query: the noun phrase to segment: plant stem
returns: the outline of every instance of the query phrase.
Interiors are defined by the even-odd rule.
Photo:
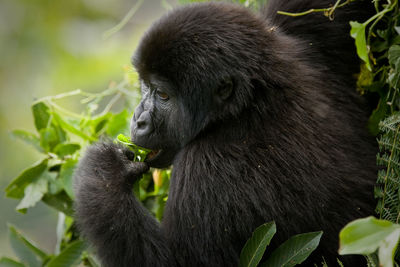
[[[140,7],[142,4],[144,0],[138,0],[136,3],[129,11],[125,16],[117,25],[110,29],[105,32],[104,31],[103,38],[106,39],[108,38],[119,31],[124,27],[137,11]]]
[[[290,16],[294,17],[306,15],[312,13],[322,12],[326,12],[328,17],[331,19],[332,16],[334,11],[339,7],[342,7],[356,0],[348,0],[345,2],[341,4],[338,4],[342,1],[341,0],[337,0],[334,6],[329,8],[314,9],[310,9],[306,11],[298,13],[294,13],[281,11],[277,11],[277,14]]]

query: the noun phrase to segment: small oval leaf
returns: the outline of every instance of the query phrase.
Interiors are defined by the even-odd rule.
[[[274,222],[270,222],[262,225],[257,228],[253,233],[251,238],[247,241],[240,255],[240,267],[255,267],[260,261],[264,253],[266,248],[270,242],[272,238],[276,232],[276,226]]]
[[[293,236],[276,249],[271,255],[269,259],[260,266],[267,267],[291,267],[301,263],[315,250],[319,243],[322,235],[322,231],[314,232],[302,234],[297,235]]]
[[[393,261],[395,252],[400,234],[400,225],[384,220],[380,220],[371,216],[366,218],[356,220],[350,223],[343,228],[339,235],[340,243],[339,254],[343,255],[350,254],[358,254],[367,255],[372,253],[379,249],[379,260],[382,266],[393,266]]]
[[[73,242],[58,255],[50,260],[46,267],[69,267],[73,266],[77,263],[78,263],[84,250],[85,250],[86,246],[84,242],[80,240],[78,240]]]

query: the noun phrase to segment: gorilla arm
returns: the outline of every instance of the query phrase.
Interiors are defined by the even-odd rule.
[[[80,230],[86,238],[95,248],[103,266],[174,266],[173,256],[162,233],[159,224],[136,199],[132,192],[132,183],[140,177],[142,173],[148,170],[147,164],[140,162],[135,163],[129,160],[122,148],[114,144],[101,143],[90,147],[81,161],[75,175],[76,211],[76,217]]]

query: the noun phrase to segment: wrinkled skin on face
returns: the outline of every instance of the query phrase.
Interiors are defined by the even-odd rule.
[[[141,85],[142,99],[140,103],[137,107],[131,122],[131,138],[134,143],[140,146],[154,150],[149,155],[146,161],[151,167],[164,168],[172,164],[173,159],[181,147],[178,137],[174,136],[174,132],[169,129],[171,125],[178,127],[179,117],[179,110],[177,97],[173,92],[169,83],[162,79],[152,75],[148,80],[141,79]]]
[[[203,125],[207,125],[211,118],[204,114],[209,114],[211,110],[217,107],[225,105],[228,100],[233,93],[234,87],[233,81],[228,77],[223,78],[205,90],[210,93],[202,96],[207,101],[200,101],[200,103],[212,103],[208,105],[196,105],[202,107],[194,110],[197,112],[191,112],[193,103],[188,96],[183,95],[170,81],[157,75],[145,75],[141,79],[142,100],[136,109],[131,122],[131,138],[134,143],[140,146],[153,150],[149,155],[146,161],[151,167],[164,168],[172,164],[174,158],[181,148],[196,137],[197,134],[203,130]]]

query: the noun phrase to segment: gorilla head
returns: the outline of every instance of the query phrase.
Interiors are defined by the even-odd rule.
[[[279,56],[287,45],[279,41],[274,28],[267,29],[267,23],[260,23],[260,18],[247,10],[235,5],[213,3],[206,5],[194,5],[174,11],[174,17],[164,17],[145,34],[133,58],[133,63],[140,75],[142,91],[142,100],[132,120],[132,140],[139,145],[156,150],[158,154],[149,160],[150,165],[156,167],[165,167],[172,163],[175,153],[207,128],[219,122],[233,119],[255,102],[255,89],[261,86],[265,88],[274,83],[273,79],[283,75],[280,66],[284,64]],[[264,75],[269,73],[274,73],[268,77]],[[276,51],[276,47],[280,47],[280,52]]]

